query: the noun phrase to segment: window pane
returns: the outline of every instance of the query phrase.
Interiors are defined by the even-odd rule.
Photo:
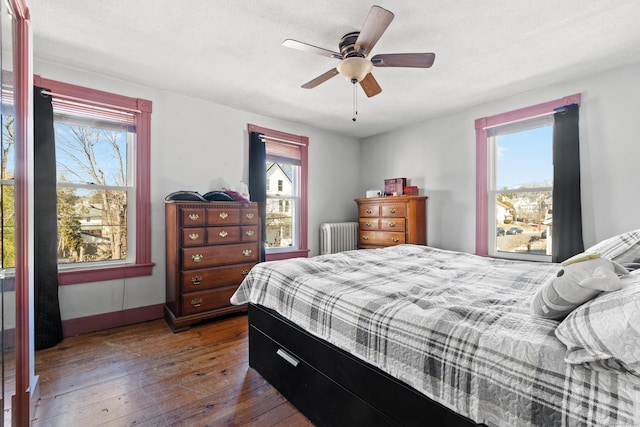
[[[552,195],[552,190],[510,193],[502,193],[497,195],[494,202],[496,222],[496,246],[495,250],[499,253],[515,253],[537,255],[551,255],[551,249]]]
[[[295,246],[294,221],[294,199],[267,199],[266,206],[266,239],[267,247],[271,248],[290,247]]]
[[[266,221],[266,234],[265,239],[268,248],[297,247],[296,231],[297,217],[296,208],[299,170],[299,166],[289,163],[267,161],[267,184]]]
[[[10,268],[15,267],[15,214],[14,203],[15,187],[12,182],[11,184],[4,184],[1,186],[2,196],[2,231],[2,237],[1,241],[2,247],[2,264],[1,268]]]
[[[553,126],[550,125],[522,131],[498,135],[496,139],[497,148],[496,153],[497,160],[496,189],[505,189],[550,186],[553,180],[552,143]]]
[[[102,185],[120,186],[125,187],[127,174],[127,130],[116,130],[69,124],[56,121],[55,125],[57,175],[58,181],[84,184],[91,183]]]
[[[93,190],[63,187],[58,189],[58,263],[92,262],[97,261],[112,261],[126,259],[127,251],[127,192],[123,190],[113,190],[109,189]]]

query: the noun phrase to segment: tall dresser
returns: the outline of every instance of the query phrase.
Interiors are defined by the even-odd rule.
[[[166,293],[165,318],[171,328],[175,332],[187,329],[193,324],[206,319],[238,311],[246,311],[246,306],[234,306],[228,301],[243,279],[260,258],[260,217],[257,203],[225,202],[207,202],[165,201],[166,234]]]
[[[422,245],[426,245],[426,196],[393,196],[391,197],[383,197],[355,199],[358,209],[358,221],[359,225],[358,248],[363,249],[391,246],[404,243]]]

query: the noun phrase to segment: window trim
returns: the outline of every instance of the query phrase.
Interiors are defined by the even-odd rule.
[[[267,137],[300,143],[301,147],[300,151],[301,157],[299,208],[300,214],[298,225],[299,245],[298,249],[280,249],[265,253],[265,261],[279,260],[298,257],[307,257],[309,252],[308,245],[308,158],[309,137],[291,134],[267,128],[262,127],[252,124],[248,124],[248,136],[253,132],[260,133]]]
[[[46,88],[54,93],[95,103],[102,103],[139,111],[141,112],[136,122],[136,163],[135,167],[136,201],[135,263],[118,263],[111,266],[90,267],[59,271],[58,276],[60,285],[66,285],[120,279],[151,275],[154,264],[151,260],[150,189],[150,139],[152,102],[148,100],[133,98],[61,82],[44,78],[35,74],[33,78],[34,85]]]
[[[555,109],[568,105],[581,103],[581,94],[579,93],[554,100],[491,116],[477,119],[475,121],[476,145],[476,254],[482,256],[488,256],[489,237],[488,198],[489,162],[488,151],[488,129],[553,113]]]

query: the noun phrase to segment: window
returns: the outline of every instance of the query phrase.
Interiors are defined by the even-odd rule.
[[[249,132],[257,132],[263,134],[266,152],[266,184],[265,225],[266,259],[271,260],[288,258],[298,256],[307,256],[307,158],[308,138],[249,125]]]
[[[15,216],[15,124],[13,106],[13,94],[2,92],[1,136],[1,145],[0,194],[1,210],[0,214],[1,218],[1,242],[2,248],[0,269],[15,268],[15,258],[16,254],[15,237],[16,227]]]
[[[552,219],[551,215],[553,182],[552,145],[553,117],[551,115],[540,118],[492,128],[488,131],[489,157],[489,223],[494,225],[496,232],[489,236],[489,255],[500,257],[537,258],[550,260],[551,250],[551,234],[549,230]]]
[[[476,120],[476,152],[477,156],[476,201],[477,216],[476,227],[476,254],[516,259],[551,261],[553,190],[553,113],[555,108],[580,103],[580,94],[490,117]]]
[[[149,211],[149,158],[151,101],[129,98],[36,77],[34,83],[52,93],[54,117],[58,203],[58,259],[60,284],[79,283],[151,274]]]

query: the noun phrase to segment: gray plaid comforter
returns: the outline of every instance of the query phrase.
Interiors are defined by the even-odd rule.
[[[233,304],[255,303],[272,309],[305,329],[396,377],[432,399],[477,422],[493,426],[640,426],[640,378],[614,370],[595,370],[563,362],[566,347],[553,335],[558,321],[535,318],[529,314],[529,305],[536,289],[559,270],[558,264],[520,262],[494,259],[421,246],[402,245],[383,249],[354,251],[310,258],[262,263],[253,268],[231,300]]]

